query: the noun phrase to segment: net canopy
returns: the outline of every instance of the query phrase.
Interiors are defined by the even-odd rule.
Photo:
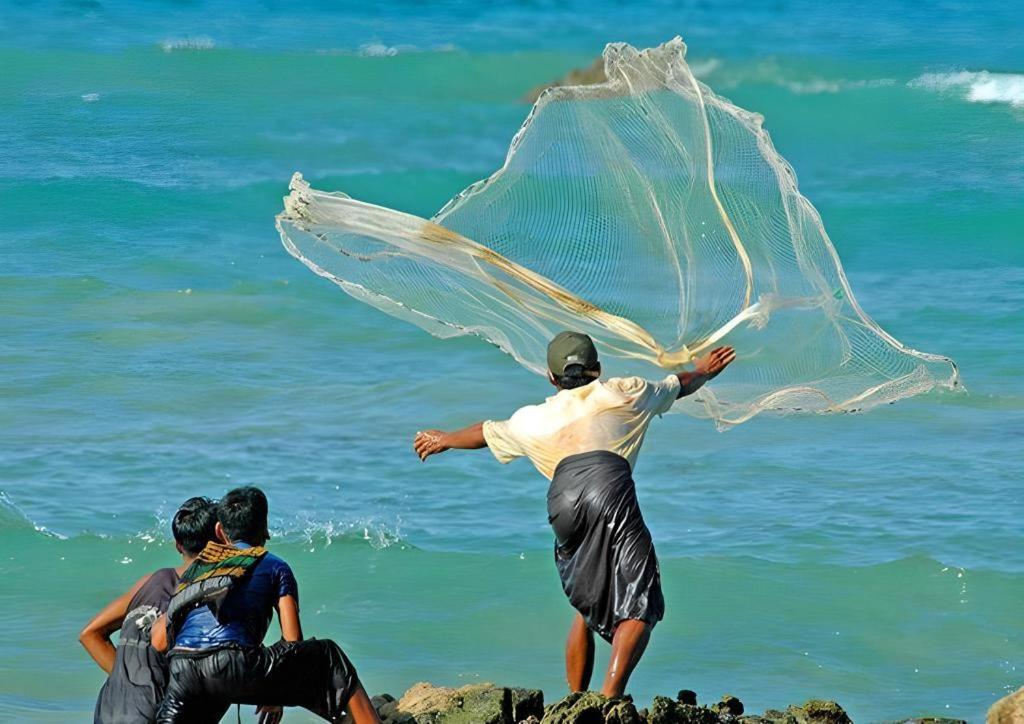
[[[830,412],[858,410],[959,382],[951,359],[910,349],[887,334],[859,308],[817,211],[798,191],[793,170],[775,150],[758,115],[734,106],[695,78],[685,60],[685,44],[679,39],[641,52],[626,44],[609,44],[604,52],[606,83],[545,90],[514,139],[502,168],[458,194],[430,220],[314,189],[296,173],[277,223],[285,248],[317,274],[329,278],[354,297],[442,337],[475,334],[495,344],[529,369],[544,375],[546,343],[561,329],[582,330],[595,338],[606,374],[664,376],[718,345],[734,345],[739,359],[709,386],[676,405],[676,410],[715,420],[721,428],[742,422],[761,412]]]

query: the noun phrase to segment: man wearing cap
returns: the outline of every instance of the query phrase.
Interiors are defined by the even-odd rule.
[[[480,422],[456,432],[430,430],[416,433],[414,448],[421,460],[446,450],[488,448],[502,464],[525,455],[550,482],[547,505],[549,520],[555,534],[555,559],[564,591],[577,612],[566,644],[566,675],[571,691],[587,690],[594,668],[594,631],[612,644],[612,651],[601,692],[608,697],[622,696],[630,675],[647,646],[651,629],[663,617],[664,607],[658,564],[651,536],[638,505],[631,472],[652,418],[667,411],[676,399],[693,393],[733,361],[735,353],[731,347],[719,347],[695,362],[695,371],[674,374],[655,382],[636,377],[601,380],[597,350],[587,334],[566,331],[557,335],[548,346],[549,379],[559,391],[541,404],[522,407],[509,420]]]

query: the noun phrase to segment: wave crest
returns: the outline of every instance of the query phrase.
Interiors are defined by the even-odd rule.
[[[944,73],[926,73],[909,82],[908,86],[942,92],[959,92],[967,102],[980,103],[1005,103],[1017,108],[1024,108],[1024,74],[1002,73],[991,72],[984,71],[960,71]]]

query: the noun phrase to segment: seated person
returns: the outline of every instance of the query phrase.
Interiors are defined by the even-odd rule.
[[[171,527],[177,549],[182,558],[182,565],[177,568],[164,568],[142,578],[128,591],[107,605],[81,632],[79,640],[99,666],[109,675],[100,692],[93,719],[98,724],[144,724],[154,721],[157,709],[164,695],[168,676],[167,658],[149,645],[152,625],[167,608],[170,599],[178,585],[180,575],[214,537],[216,521],[216,505],[208,498],[196,497],[186,501],[173,516]],[[120,629],[120,634],[117,647],[111,641],[111,635]]]
[[[261,724],[276,724],[281,718],[283,706],[302,706],[330,721],[343,721],[346,709],[354,724],[379,724],[378,717],[346,654],[331,640],[303,640],[299,618],[298,587],[288,563],[261,548],[269,537],[267,524],[268,506],[264,493],[253,486],[232,490],[218,503],[216,533],[221,544],[211,543],[184,577],[185,585],[154,628],[154,647],[170,648],[170,680],[156,720],[162,724],[218,722],[232,703],[256,704]],[[277,610],[283,640],[267,647],[261,643]],[[181,603],[198,591],[197,603]],[[219,587],[221,595],[207,595]]]

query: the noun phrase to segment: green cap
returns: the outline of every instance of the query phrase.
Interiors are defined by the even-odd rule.
[[[552,374],[559,376],[563,375],[566,367],[572,365],[582,365],[584,369],[590,371],[595,369],[598,364],[598,354],[592,339],[584,333],[568,331],[558,333],[548,345],[547,356],[548,367]]]

